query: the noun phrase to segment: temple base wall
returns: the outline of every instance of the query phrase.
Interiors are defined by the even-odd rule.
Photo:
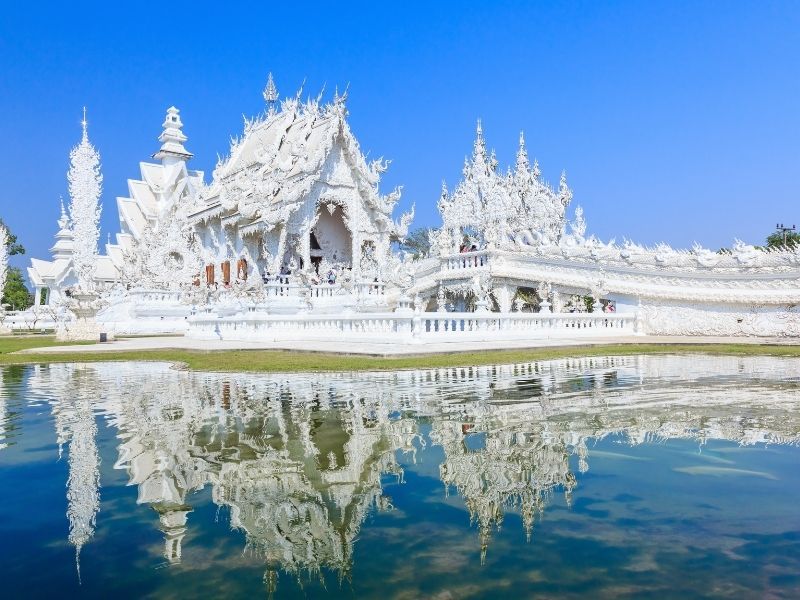
[[[702,305],[676,303],[643,304],[642,310],[645,332],[651,335],[714,336],[749,337],[800,337],[800,306],[773,306],[732,304]]]
[[[112,299],[111,303],[97,315],[97,321],[107,330],[120,335],[184,334],[188,327],[187,319],[190,314],[190,307],[182,301],[179,292],[151,290],[134,290],[120,298]]]

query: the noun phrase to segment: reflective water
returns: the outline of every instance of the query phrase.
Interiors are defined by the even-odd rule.
[[[450,369],[347,375],[230,375],[181,372],[160,364],[110,364],[7,367],[0,370],[0,559],[3,597],[236,597],[240,596],[398,598],[437,597],[798,597],[800,593],[800,450],[800,363],[796,359],[674,356],[597,358],[469,369]]]

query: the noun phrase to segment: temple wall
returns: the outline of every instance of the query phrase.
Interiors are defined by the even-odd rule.
[[[800,337],[800,308],[796,306],[769,306],[749,304],[684,304],[677,302],[652,304],[643,302],[642,310],[644,319],[645,333],[651,335],[701,335],[747,337],[753,336],[770,337]]]

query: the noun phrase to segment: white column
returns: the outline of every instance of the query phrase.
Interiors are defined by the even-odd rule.
[[[41,287],[36,287],[35,289],[35,293],[34,306],[39,306],[41,303]]]

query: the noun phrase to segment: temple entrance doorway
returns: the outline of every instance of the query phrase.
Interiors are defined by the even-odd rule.
[[[320,206],[316,222],[312,227],[310,233],[310,258],[317,271],[324,260],[331,267],[351,268],[352,264],[352,236],[345,223],[343,210],[340,206],[332,204]]]

